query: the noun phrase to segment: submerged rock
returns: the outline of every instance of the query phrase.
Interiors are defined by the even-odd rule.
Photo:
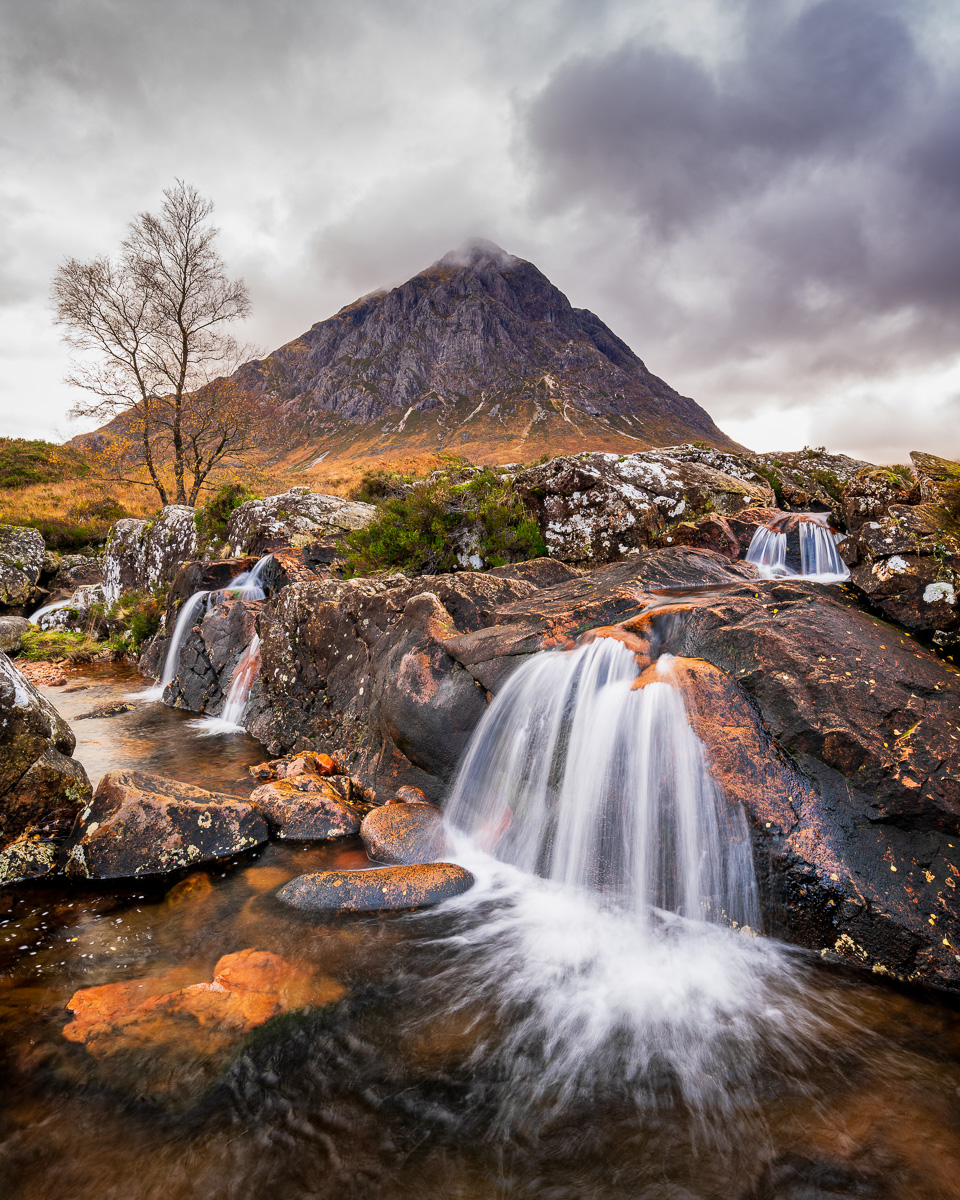
[[[67,1005],[74,1018],[63,1028],[63,1036],[70,1042],[82,1043],[89,1054],[98,1059],[129,1051],[141,1054],[167,1049],[178,1057],[185,1053],[206,1058],[219,1054],[260,1025],[284,1012],[334,1003],[346,995],[342,984],[311,967],[263,950],[247,949],[221,957],[210,981],[183,985],[183,971],[82,989],[74,993]]]
[[[294,779],[282,779],[261,785],[251,794],[250,801],[263,815],[273,835],[283,839],[325,840],[357,834],[361,826],[360,816],[346,806],[338,790],[322,777],[302,774]]]
[[[82,765],[71,758],[76,742],[74,735],[62,717],[4,654],[0,654],[0,847],[7,845],[52,810],[62,808],[81,809],[90,797],[91,787]]]
[[[154,774],[132,770],[118,770],[104,775],[91,802],[83,812],[77,842],[71,850],[66,873],[91,879],[126,878],[162,874],[242,852],[267,840],[269,829],[252,804]]]
[[[26,613],[37,593],[37,587],[46,552],[43,538],[34,528],[0,525],[0,612]]]
[[[391,910],[426,907],[466,892],[475,882],[473,875],[462,867],[451,863],[433,863],[354,871],[330,871],[304,875],[292,880],[277,892],[278,899],[294,908],[317,911],[330,910],[347,912]]]
[[[372,520],[376,512],[375,505],[345,500],[340,497],[313,493],[307,487],[299,487],[282,494],[245,502],[233,510],[228,523],[226,540],[233,555],[250,554],[261,555],[277,547],[290,543],[291,539],[304,536],[317,540],[324,538],[336,539],[355,529],[360,529]]]
[[[368,856],[375,861],[391,864],[431,863],[441,858],[445,852],[446,842],[442,810],[426,803],[417,801],[377,807],[364,818],[360,832]]]

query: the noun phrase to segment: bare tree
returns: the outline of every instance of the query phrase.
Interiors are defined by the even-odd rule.
[[[188,502],[187,475],[191,475],[190,504],[194,501],[209,471],[224,457],[244,448],[257,402],[250,396],[240,403],[236,385],[230,383],[231,412],[220,421],[212,410],[217,393],[229,382],[221,378],[237,365],[242,351],[225,326],[248,315],[250,304],[243,280],[230,280],[214,244],[219,231],[208,222],[214,206],[194,188],[180,181],[165,193],[161,214],[141,213],[131,224],[116,261],[102,255],[86,263],[70,258],[58,269],[53,282],[53,301],[65,339],[79,354],[66,381],[92,394],[75,405],[71,415],[109,420],[118,416],[114,460],[142,464],[163,505],[170,501],[161,470],[167,462],[172,466],[176,503]]]

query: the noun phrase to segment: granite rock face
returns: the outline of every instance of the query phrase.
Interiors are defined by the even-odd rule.
[[[237,854],[268,840],[268,826],[252,805],[229,795],[214,793],[158,775],[132,770],[118,770],[104,775],[90,804],[84,810],[66,869],[69,875],[90,879],[117,879],[162,874]]]
[[[646,547],[654,537],[679,520],[702,514],[707,509],[722,514],[739,515],[748,505],[771,506],[775,496],[766,481],[739,464],[740,475],[729,474],[668,449],[622,456],[605,453],[588,453],[558,458],[519,473],[514,479],[514,489],[534,507],[550,555],[570,563],[605,563]],[[716,454],[715,458],[727,465],[732,456]]]
[[[0,654],[0,848],[6,846],[52,811],[65,808],[76,811],[82,808],[91,795],[90,783],[82,766],[70,757],[75,747],[75,736],[59,714],[4,654]]]
[[[194,509],[183,505],[169,505],[153,523],[125,517],[114,525],[107,547],[103,571],[103,589],[108,604],[114,603],[122,591],[149,591],[172,582],[181,565],[197,556],[197,532]]]
[[[43,537],[35,529],[0,524],[0,613],[12,613],[26,615],[37,596],[37,587],[46,553]]]
[[[370,522],[376,511],[373,505],[344,499],[340,497],[313,493],[307,487],[297,487],[286,493],[245,502],[234,510],[228,523],[226,538],[231,554],[235,556],[246,554],[259,556],[301,537],[314,541],[339,539],[352,530],[361,528]]]

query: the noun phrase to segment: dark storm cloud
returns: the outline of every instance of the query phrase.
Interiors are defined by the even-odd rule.
[[[704,282],[723,278],[723,303],[700,315],[700,351],[715,358],[725,342],[745,342],[764,355],[797,340],[809,344],[805,371],[869,372],[874,357],[919,359],[956,352],[955,321],[960,302],[960,138],[957,85],[928,66],[910,24],[910,8],[860,0],[824,0],[788,17],[787,5],[746,5],[742,10],[738,52],[716,63],[639,40],[608,53],[568,61],[524,110],[526,133],[544,210],[556,213],[573,204],[618,211],[655,268],[641,283],[648,294],[670,289],[663,265],[686,250],[698,256]],[[901,316],[899,330],[869,324],[870,318]],[[833,340],[839,321],[845,337]]]

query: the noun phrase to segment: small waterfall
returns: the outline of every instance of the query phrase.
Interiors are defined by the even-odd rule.
[[[160,700],[166,688],[173,680],[177,671],[181,647],[194,624],[197,611],[201,604],[206,602],[209,592],[199,591],[190,596],[181,608],[167,650],[159,680],[153,687],[131,695],[136,698],[151,700]]]
[[[29,622],[38,626],[38,628],[43,628],[40,623],[42,618],[48,614],[68,606],[72,603],[70,598],[43,606],[28,617]]]
[[[757,897],[746,820],[742,811],[729,805],[709,774],[701,744],[687,722],[682,694],[665,675],[637,689],[638,668],[633,654],[618,640],[600,638],[571,652],[544,651],[519,667],[485,713],[471,741],[446,808],[449,823],[502,862],[574,889],[595,892],[646,919],[652,905],[697,920],[727,921],[757,928]]]
[[[260,668],[260,637],[255,634],[240,659],[233,673],[229,690],[219,717],[208,717],[190,724],[203,735],[210,735],[243,731],[242,720],[252,687]]]
[[[227,594],[235,592],[239,594],[237,598],[249,601],[265,599],[266,593],[261,580],[267,565],[273,560],[272,552],[262,556],[249,572],[242,572],[229,582],[223,593]]]
[[[757,565],[761,577],[772,578],[799,575],[787,563],[789,534],[796,529],[799,543],[800,577],[815,579],[821,582],[836,582],[849,578],[850,572],[837,551],[837,537],[826,523],[826,515],[818,513],[786,514],[771,526],[758,526],[754,532],[745,557],[747,561]]]

